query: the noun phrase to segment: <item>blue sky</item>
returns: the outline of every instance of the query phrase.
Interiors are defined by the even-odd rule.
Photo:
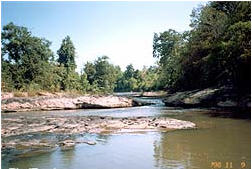
[[[84,1],[80,2],[28,2],[7,2],[2,2],[1,22],[2,26],[10,22],[23,26],[28,27],[34,35],[48,39],[52,42],[51,49],[56,53],[60,46],[62,39],[69,34],[76,48],[77,58],[78,72],[87,61],[92,61],[99,56],[106,55],[110,58],[110,62],[120,66],[124,70],[127,65],[132,63],[135,68],[141,69],[144,65],[149,66],[155,64],[155,60],[152,56],[152,43],[154,32],[161,32],[170,29],[174,29],[181,32],[190,29],[189,25],[190,21],[190,16],[192,9],[203,3],[198,1],[194,2],[182,1],[174,2],[170,1],[162,2],[106,2],[103,1],[91,2]]]

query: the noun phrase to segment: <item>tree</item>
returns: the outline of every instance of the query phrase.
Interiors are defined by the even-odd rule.
[[[159,78],[158,73],[158,68],[154,66],[150,66],[149,68],[145,67],[144,67],[142,71],[140,71],[141,73],[141,81],[139,81],[140,90],[145,91],[153,91],[158,90],[160,86],[160,82],[158,78]]]
[[[191,20],[191,30],[183,33],[178,33],[172,29],[159,34],[154,34],[153,47],[153,57],[158,58],[159,64],[159,80],[164,83],[163,87],[174,91],[183,90],[188,90],[200,88],[204,88],[219,85],[231,85],[239,90],[239,91],[250,90],[250,84],[251,74],[250,76],[251,60],[251,21],[250,2],[209,2],[209,3],[192,11]]]
[[[131,64],[127,66],[126,65],[126,70],[118,76],[117,82],[115,83],[117,84],[115,90],[117,92],[128,92],[133,91],[137,92],[142,91],[146,91],[157,90],[159,87],[158,78],[158,74],[157,70],[159,70],[155,67],[148,67],[150,68],[145,67],[141,70],[136,69],[136,71],[134,68],[132,64]]]
[[[83,72],[84,71],[86,73],[87,77],[87,79],[91,85],[93,84],[95,80],[95,76],[96,72],[95,65],[93,63],[89,62],[87,62],[84,66]]]
[[[83,70],[86,75],[90,85],[92,85],[89,87],[94,89],[92,90],[103,92],[113,92],[115,87],[116,87],[116,80],[117,80],[119,76],[121,71],[119,67],[117,66],[112,65],[114,64],[109,63],[108,59],[110,59],[106,56],[101,56],[103,57],[98,57],[98,59],[94,61],[94,63],[87,62],[85,65]]]
[[[129,79],[133,77],[134,76],[134,72],[135,72],[134,68],[132,64],[130,64],[126,66],[126,69],[124,73],[124,77],[127,79]]]
[[[179,63],[181,58],[182,48],[184,46],[184,42],[183,35],[175,31],[176,30],[169,29],[169,30],[162,33],[156,34],[154,34],[153,45],[153,57],[158,58],[159,60],[160,72],[160,76],[159,81],[163,82],[162,87],[166,89],[169,88],[174,88],[178,79],[178,77],[180,73],[180,65]]]
[[[136,88],[137,90],[137,82],[135,78],[133,77],[136,76],[135,70],[132,64],[130,64],[126,66],[126,70],[121,74],[117,80],[116,85],[117,83],[115,90],[115,91],[126,92],[133,91],[133,87],[135,91]]]
[[[197,18],[198,22],[194,25],[189,45],[188,53],[190,52],[189,58],[191,63],[195,62],[198,63],[197,69],[202,73],[198,84],[205,87],[209,85],[226,84],[230,84],[242,90],[251,85],[246,82],[250,77],[250,50],[251,52],[250,43],[250,34],[251,30],[250,27],[251,23],[250,18],[251,14],[250,9],[250,2],[211,2],[201,9]]]
[[[76,57],[75,48],[69,36],[66,36],[62,41],[62,43],[59,50],[57,52],[58,56],[58,60],[57,60],[60,65],[63,65],[66,70],[66,72],[62,78],[61,85],[61,89],[64,90],[81,90],[82,87],[80,85],[81,80],[78,74],[78,73],[75,72],[76,67],[75,58]]]
[[[3,74],[9,74],[12,82],[13,87],[16,89],[26,88],[28,86],[32,83],[37,83],[36,80],[38,76],[44,76],[47,70],[46,67],[48,66],[50,58],[53,58],[53,54],[49,47],[52,43],[47,40],[43,38],[39,38],[32,35],[30,31],[25,27],[15,25],[11,22],[3,27],[2,36],[1,43],[2,41],[2,53],[1,55],[4,66],[2,69]],[[4,75],[1,81],[5,82],[10,81],[10,79],[6,79]]]
[[[87,78],[87,74],[84,72],[83,72],[80,77],[80,82],[81,90],[82,92],[86,92],[90,89],[90,85],[88,79]]]
[[[58,49],[57,53],[59,57],[58,56],[58,61],[59,63],[64,65],[67,69],[67,70],[72,69],[70,70],[75,70],[76,67],[75,58],[76,57],[75,48],[72,41],[71,40],[69,36],[66,36],[63,40],[59,50]]]

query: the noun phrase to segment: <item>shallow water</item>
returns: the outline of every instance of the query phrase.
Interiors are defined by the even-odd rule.
[[[250,119],[238,118],[230,118],[234,117],[228,113],[215,113],[208,110],[198,109],[184,109],[164,107],[160,100],[152,100],[156,105],[128,108],[97,110],[85,110],[41,112],[29,112],[2,114],[2,118],[18,116],[63,116],[74,115],[78,116],[95,115],[120,117],[139,116],[164,116],[184,120],[192,121],[197,124],[197,129],[171,131],[171,132],[130,133],[107,135],[87,134],[82,136],[92,141],[96,141],[97,145],[90,145],[82,144],[76,145],[74,149],[65,151],[58,149],[48,153],[33,155],[29,157],[16,158],[10,161],[8,161],[2,158],[2,169],[11,168],[28,169],[28,168],[51,169],[76,169],[80,168],[91,169],[163,169],[205,169],[217,167],[222,169],[227,168],[240,169],[241,167],[250,168],[251,149],[250,140]]]

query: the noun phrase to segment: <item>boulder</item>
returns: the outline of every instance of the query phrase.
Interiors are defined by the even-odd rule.
[[[96,145],[96,142],[92,141],[88,141],[84,140],[85,141],[77,141],[77,143],[84,143],[90,145]]]
[[[164,99],[163,100],[166,106],[177,107],[191,108],[196,107],[211,107],[232,108],[240,107],[245,108],[250,108],[250,95],[239,97],[237,93],[230,87],[222,87],[220,88],[210,88],[199,90],[180,92],[175,93],[168,96]]]
[[[217,93],[218,93],[219,89],[215,89],[207,88],[209,89],[199,90],[188,91],[182,92],[178,92],[169,96],[163,100],[166,106],[171,106],[188,107],[207,106],[212,106],[215,99],[214,98]]]
[[[79,97],[75,102],[76,105],[77,103],[80,108],[116,108],[125,107],[129,107],[133,106],[133,100],[125,97],[109,96],[82,96],[84,97]]]
[[[70,149],[74,147],[76,143],[74,140],[65,140],[60,142],[59,143],[59,147],[60,145],[61,149]]]

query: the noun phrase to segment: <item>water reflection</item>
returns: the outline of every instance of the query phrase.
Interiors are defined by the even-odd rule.
[[[75,148],[71,149],[73,150],[61,150],[60,155],[61,156],[63,157],[58,158],[61,160],[54,164],[63,164],[61,165],[65,167],[66,168],[70,168],[68,169],[72,168],[70,167],[73,166],[73,163],[75,160],[76,159]]]
[[[234,168],[240,168],[240,163],[245,160],[249,167],[251,162],[250,159],[251,158],[250,151],[250,124],[245,122],[239,121],[232,121],[229,126],[225,120],[220,120],[215,121],[215,128],[181,131],[177,131],[166,133],[161,133],[159,143],[158,141],[154,142],[154,157],[156,161],[155,166],[161,168],[165,166],[169,168],[211,168],[211,163],[215,161],[220,161],[223,165],[227,162],[232,162]]]
[[[126,169],[130,168],[134,169],[145,168],[151,169],[158,168],[177,168],[181,169],[192,168],[196,168],[205,169],[210,168],[211,161],[232,162],[234,168],[237,168],[241,161],[246,161],[248,167],[250,164],[250,141],[248,133],[249,129],[245,130],[245,128],[250,126],[247,124],[241,125],[239,119],[236,124],[234,120],[234,126],[241,126],[239,127],[234,127],[220,131],[213,129],[184,130],[165,133],[154,132],[143,134],[103,135],[97,135],[96,140],[103,140],[92,146],[84,144],[77,145],[74,149],[65,151],[59,149],[51,153],[12,161],[9,166],[5,166],[2,168],[15,167],[24,168],[33,167],[37,167],[41,169],[55,168],[59,169],[72,168],[77,168],[81,167],[99,169],[99,168],[106,169],[117,168]],[[239,131],[242,127],[243,131]],[[217,128],[220,127],[217,123]]]
[[[247,110],[240,111],[236,110],[232,110],[228,111],[212,111],[207,113],[207,115],[211,116],[209,117],[214,117],[229,118],[241,119],[245,119],[250,120],[251,118],[251,112]]]

